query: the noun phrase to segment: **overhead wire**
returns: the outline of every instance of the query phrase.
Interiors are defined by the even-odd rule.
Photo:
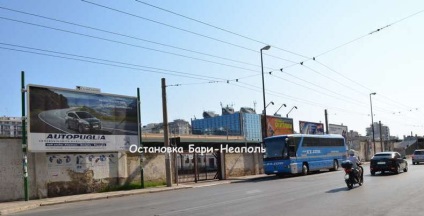
[[[387,25],[386,27],[388,27]],[[332,51],[332,50],[331,49],[331,51]],[[322,54],[321,53],[321,55],[322,55]]]
[[[93,27],[72,22],[62,20],[45,16],[37,14],[27,12],[13,9],[0,6],[0,10],[1,9],[31,16],[62,23],[88,29],[97,31],[110,34],[124,37],[149,43],[158,45],[171,48],[185,51],[197,54],[203,55],[220,59],[239,63],[257,67],[260,67],[260,65],[252,64],[251,63],[237,60],[223,57],[193,50],[185,48],[175,46],[150,40],[144,39],[142,38],[129,35],[111,31]]]
[[[228,30],[218,26],[207,23],[207,22],[192,18],[170,10],[142,1],[138,0],[135,0],[136,2],[161,10],[189,20],[208,26],[219,30],[227,33],[241,37],[245,39],[259,43],[263,45],[268,45],[272,46],[272,47],[283,51],[300,57],[307,58],[309,58],[306,56],[298,53],[285,49],[278,47],[275,45],[266,43],[253,38],[248,36],[242,35],[233,31]]]
[[[0,19],[6,20],[39,27],[58,31],[72,34],[81,36],[100,40],[129,46],[143,49],[161,53],[177,56],[190,59],[206,62],[219,65],[224,66],[235,68],[247,71],[249,71],[257,73],[258,71],[246,68],[228,64],[217,62],[199,58],[189,56],[175,53],[156,49],[151,48],[137,45],[120,41],[105,38],[91,35],[87,34],[80,33],[73,31],[58,28],[54,27],[44,26],[46,25],[37,24],[19,20],[2,17],[0,15]]]
[[[130,16],[135,17],[140,19],[158,24],[164,26],[177,30],[192,34],[218,42],[233,46],[239,48],[253,52],[257,53],[261,52],[259,50],[255,50],[250,48],[239,45],[219,39],[195,32],[185,29],[168,24],[151,19],[127,12],[114,8],[107,6],[99,4],[85,0],[80,0],[83,2],[94,5],[95,6],[103,8],[120,13]],[[275,55],[265,54],[266,55],[271,57],[289,62],[295,63],[295,61],[294,61],[276,56]]]
[[[217,80],[221,79],[222,82],[226,82],[226,79],[219,78],[202,75],[193,74],[189,73],[176,71],[157,68],[127,63],[110,60],[90,57],[85,56],[66,53],[34,48],[16,45],[9,44],[0,42],[3,45],[21,48],[35,50],[35,51],[22,50],[13,48],[5,47],[0,47],[0,49],[8,50],[13,51],[33,54],[46,56],[65,59],[70,60],[80,61],[90,63],[110,66],[143,71],[153,73],[165,74],[170,75],[183,77],[201,80],[211,81],[211,79],[206,79],[209,78],[215,79],[213,81],[218,82]],[[48,53],[35,52],[37,51],[47,52]],[[70,55],[72,57],[66,57]],[[47,54],[52,53],[54,54]],[[64,55],[66,56],[59,56]]]

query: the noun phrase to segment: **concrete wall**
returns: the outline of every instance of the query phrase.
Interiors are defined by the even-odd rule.
[[[0,201],[20,200],[24,199],[24,186],[23,175],[22,155],[21,139],[0,139]],[[31,153],[28,158],[29,166],[28,170],[29,174],[29,184],[34,185],[35,181],[34,174],[35,172],[33,160],[35,159]],[[37,191],[35,187],[30,187],[30,197],[37,197]]]
[[[166,181],[165,164],[165,154],[144,154],[142,158],[142,162],[141,164],[143,167],[144,181],[161,182]],[[128,153],[127,157],[128,177],[126,183],[141,183],[140,160],[140,154],[132,154]]]
[[[225,154],[225,174],[227,178],[232,177],[249,175],[262,174],[263,172],[263,166],[262,155],[257,153],[249,153],[237,154],[233,153],[235,154]]]
[[[100,191],[109,186],[114,186],[119,184],[119,176],[118,169],[125,171],[125,164],[121,167],[119,162],[126,159],[119,158],[117,153],[109,152],[111,153],[67,154],[47,154],[45,158],[46,162],[47,178],[47,191],[48,197],[87,193]],[[121,178],[127,178],[124,173]]]
[[[100,191],[109,186],[115,186],[130,183],[141,183],[140,168],[140,158],[142,158],[142,165],[144,169],[144,181],[161,182],[166,182],[165,165],[165,154],[145,154],[141,157],[137,154],[111,152],[107,153],[28,153],[29,186],[31,199],[86,193],[96,192]],[[22,162],[22,148],[20,139],[0,139],[0,202],[5,201],[24,200],[24,188]],[[224,170],[227,178],[237,176],[260,174],[263,173],[262,154],[245,154],[224,154],[225,165]]]

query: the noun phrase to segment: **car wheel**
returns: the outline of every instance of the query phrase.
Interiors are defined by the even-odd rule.
[[[302,175],[307,175],[309,170],[308,171],[308,166],[305,164],[303,164],[302,169]]]
[[[335,160],[333,162],[333,168],[329,170],[333,171],[337,171],[339,168],[338,162],[339,161]]]
[[[417,163],[414,162],[411,164],[415,165]]]
[[[371,171],[371,175],[374,176],[375,176],[375,171]]]
[[[84,131],[82,125],[79,125],[78,127],[78,131],[80,134],[84,133]]]
[[[400,165],[398,165],[396,169],[395,174],[399,174],[401,170]]]
[[[405,168],[403,170],[404,172],[408,172],[408,166],[409,165],[405,164]]]

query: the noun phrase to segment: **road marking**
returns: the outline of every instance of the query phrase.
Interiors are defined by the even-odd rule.
[[[63,130],[55,126],[54,126],[46,121],[41,117],[41,114],[47,112],[45,111],[42,112],[38,114],[39,119],[43,121],[45,123],[52,127],[65,133],[70,133],[68,132]]]

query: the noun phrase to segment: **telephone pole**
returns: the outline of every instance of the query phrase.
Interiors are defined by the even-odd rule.
[[[162,89],[162,95],[163,113],[163,117],[164,137],[164,146],[165,146],[167,150],[169,146],[168,127],[167,107],[166,94],[166,85],[165,78],[163,78],[161,79]],[[165,152],[165,163],[166,175],[166,179],[167,187],[171,187],[172,186],[170,164],[170,154],[169,152]]]

